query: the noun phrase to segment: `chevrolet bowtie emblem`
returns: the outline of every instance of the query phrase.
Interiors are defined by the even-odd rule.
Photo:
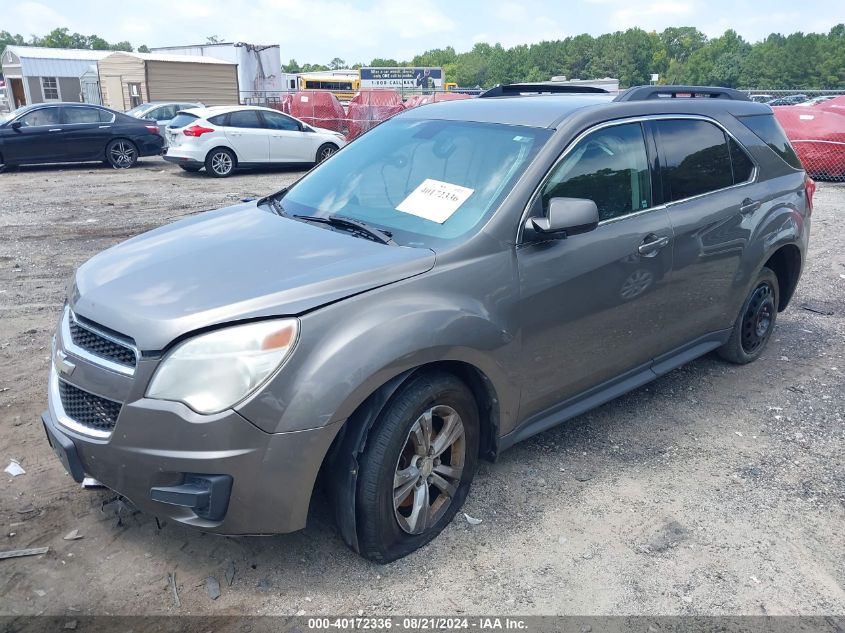
[[[69,361],[67,354],[60,350],[57,350],[55,355],[54,362],[56,367],[60,374],[67,376],[71,375],[75,369],[75,364]]]

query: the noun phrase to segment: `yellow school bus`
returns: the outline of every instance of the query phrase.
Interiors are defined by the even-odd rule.
[[[322,90],[331,92],[341,101],[349,101],[360,90],[360,79],[355,77],[338,75],[320,74],[303,74],[299,76],[299,90]]]

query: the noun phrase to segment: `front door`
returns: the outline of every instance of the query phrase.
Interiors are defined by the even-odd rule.
[[[18,78],[10,78],[13,103],[13,110],[26,105],[27,105],[22,79]]]
[[[62,143],[62,135],[63,127],[61,123],[60,110],[58,106],[37,107],[16,119],[15,123],[20,123],[20,127],[16,129],[9,128],[4,137],[4,156],[10,162],[60,162],[65,159],[65,148]]]
[[[597,129],[568,149],[549,174],[532,207],[534,215],[545,215],[552,197],[592,199],[599,209],[600,222],[596,230],[562,239],[524,242],[516,249],[520,280],[523,383],[520,417],[524,419],[552,408],[558,403],[647,364],[665,348],[663,304],[667,299],[672,262],[673,231],[665,208],[653,204],[651,175],[643,128],[638,121]]]
[[[257,110],[241,110],[229,113],[227,123],[224,129],[226,137],[235,151],[239,163],[265,163],[269,161],[269,131],[265,129]]]
[[[262,111],[262,116],[270,135],[270,160],[274,162],[289,162],[298,163],[315,161],[317,147],[314,147],[314,133],[302,131],[297,121],[280,113]]]

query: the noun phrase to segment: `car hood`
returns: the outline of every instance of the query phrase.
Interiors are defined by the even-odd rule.
[[[435,254],[429,249],[385,245],[315,225],[281,217],[262,209],[254,202],[201,214],[138,236],[96,255],[78,270],[68,298],[72,309],[79,315],[132,338],[141,350],[157,351],[187,332],[227,322],[258,317],[297,315],[341,299],[426,272],[434,266]]]

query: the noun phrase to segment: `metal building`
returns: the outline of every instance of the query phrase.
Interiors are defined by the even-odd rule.
[[[127,110],[143,102],[164,101],[178,101],[201,102],[207,105],[229,105],[238,103],[238,80],[236,64],[209,57],[145,53],[113,52],[99,61],[97,65],[99,74],[103,105],[120,110]]]
[[[289,78],[283,76],[281,68],[281,58],[279,45],[264,45],[241,42],[233,43],[224,43],[152,48],[152,53],[162,53],[172,55],[180,55],[199,56],[227,61],[238,65],[239,98],[242,103],[269,97],[279,97],[286,91],[290,91]]]
[[[6,80],[5,88],[11,109],[30,104],[54,101],[84,101],[80,78],[93,65],[112,51],[81,50],[9,45],[4,50],[0,58],[3,74]]]

